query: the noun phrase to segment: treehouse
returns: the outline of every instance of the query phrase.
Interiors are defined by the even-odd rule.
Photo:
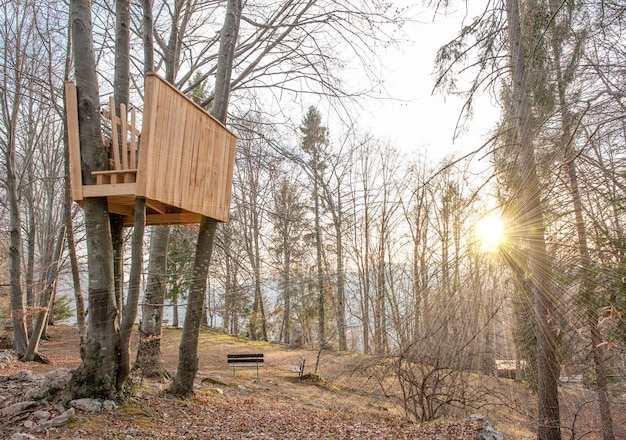
[[[109,157],[109,169],[93,172],[96,184],[86,184],[81,171],[77,93],[73,82],[66,82],[66,109],[69,140],[71,187],[73,200],[82,206],[85,199],[91,197],[107,197],[109,213],[121,214],[125,226],[133,226],[135,198],[140,197],[146,198],[146,225],[199,223],[202,215],[225,223],[228,219],[235,156],[236,136],[218,121],[156,74],[147,74],[141,131],[137,130],[135,109],[128,110],[124,104],[120,104],[120,116],[116,117],[114,100],[110,98],[108,111],[103,111],[102,144]]]

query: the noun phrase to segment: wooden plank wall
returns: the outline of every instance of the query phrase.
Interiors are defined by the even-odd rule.
[[[228,220],[235,155],[236,136],[215,119],[164,80],[154,74],[149,74],[146,83],[142,134],[137,179],[137,196],[141,196],[222,221]]]

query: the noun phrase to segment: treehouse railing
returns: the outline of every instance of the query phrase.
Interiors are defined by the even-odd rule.
[[[96,178],[96,184],[135,183],[138,163],[138,148],[140,132],[136,126],[136,111],[132,107],[129,113],[125,104],[121,103],[119,107],[120,116],[115,116],[115,102],[113,97],[109,97],[109,110],[102,111],[102,115],[106,122],[107,128],[110,128],[110,137],[106,136],[103,131],[103,144],[109,156],[109,170],[93,172],[92,173]]]

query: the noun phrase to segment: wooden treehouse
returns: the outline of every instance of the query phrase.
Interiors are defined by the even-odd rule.
[[[73,200],[82,206],[84,199],[91,197],[107,197],[109,212],[122,215],[125,226],[133,226],[135,197],[146,198],[146,225],[199,223],[202,215],[224,222],[228,220],[235,155],[236,136],[218,121],[156,74],[147,74],[141,131],[137,130],[135,109],[127,110],[125,104],[120,104],[120,117],[115,117],[115,104],[111,97],[109,111],[103,111],[103,146],[109,155],[109,169],[91,173],[96,177],[96,184],[85,184],[81,171],[78,113],[76,89],[72,82],[66,82],[66,110],[68,126],[72,191]]]

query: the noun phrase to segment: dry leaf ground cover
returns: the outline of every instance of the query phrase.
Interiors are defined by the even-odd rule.
[[[290,368],[298,364],[303,356],[306,360],[306,372],[313,371],[317,354],[315,350],[291,349],[282,345],[252,341],[203,329],[199,341],[200,362],[194,399],[182,400],[171,398],[165,392],[168,383],[133,377],[132,393],[116,410],[96,415],[78,414],[76,420],[62,427],[52,429],[37,438],[64,439],[307,439],[473,439],[483,427],[460,413],[449,419],[422,425],[405,423],[397,400],[384,396],[373,382],[359,373],[356,367],[364,356],[324,351],[320,361],[319,371],[324,383],[300,381]],[[61,367],[75,368],[80,362],[77,349],[76,329],[59,326],[49,328],[50,340],[44,342],[41,351],[54,362],[50,365],[15,363],[12,368],[0,369],[0,376],[8,376],[22,369],[30,369],[37,375]],[[532,425],[524,414],[496,402],[482,411],[493,424],[509,439],[533,438]],[[265,353],[265,366],[260,369],[258,381],[254,369],[238,369],[235,373],[226,363],[227,353],[260,352]],[[171,372],[175,372],[181,329],[166,328],[162,345],[164,367]],[[24,421],[15,418],[0,420],[0,439],[16,431]],[[0,392],[5,398],[0,407],[17,400],[22,391],[15,385],[10,390],[6,384],[0,384]],[[54,405],[46,409],[54,413]]]

